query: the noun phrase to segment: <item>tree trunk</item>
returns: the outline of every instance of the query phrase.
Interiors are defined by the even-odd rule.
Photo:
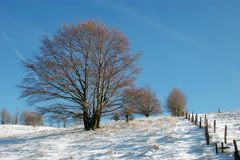
[[[91,124],[90,119],[87,112],[85,111],[84,110],[83,115],[84,129],[85,130],[91,130],[90,124],[90,122]]]
[[[149,117],[150,115],[150,113],[146,113],[145,116],[145,117]]]
[[[84,126],[84,130],[96,130],[94,129],[98,128],[99,122],[97,121],[100,121],[100,115],[98,114],[94,114],[93,116],[89,116],[86,111],[85,113],[84,111],[83,118]]]
[[[2,115],[2,120],[1,124],[4,124],[5,122],[4,123],[5,119],[5,118],[3,114]]]
[[[100,114],[97,120],[97,128],[100,128],[100,124],[101,116]]]
[[[65,129],[66,127],[66,120],[64,118],[63,125]]]
[[[93,115],[95,116],[92,117],[92,130],[96,130],[94,129],[98,128],[98,126],[99,114],[97,113]]]
[[[129,115],[125,115],[126,119],[127,124],[129,121]]]

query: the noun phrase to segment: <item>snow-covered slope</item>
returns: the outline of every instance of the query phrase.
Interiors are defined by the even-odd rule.
[[[11,138],[17,137],[22,135],[26,135],[35,134],[48,131],[52,130],[56,130],[56,128],[48,127],[38,126],[34,127],[32,126],[16,125],[0,125],[0,138],[9,138],[13,137]]]
[[[236,140],[239,148],[240,148],[240,112],[225,112],[221,113],[210,113],[206,114],[207,120],[208,118],[209,130],[212,143],[218,143],[219,147],[221,142],[224,142],[224,134],[225,126],[227,126],[227,144],[223,144],[229,146],[230,146],[230,148],[224,151],[231,153],[234,151],[233,142],[233,140]],[[214,120],[216,120],[216,131],[214,134]],[[201,116],[203,120],[204,118],[206,116],[202,114]]]
[[[77,159],[81,160],[94,159],[123,159],[154,159],[158,160],[167,159],[187,160],[196,159],[202,160],[207,159],[233,159],[225,155],[216,155],[213,146],[206,146],[203,131],[196,126],[192,125],[186,120],[182,118],[165,117],[159,116],[158,117],[148,118],[142,118],[136,119],[128,124],[122,121],[112,122],[109,124],[105,124],[99,129],[95,131],[90,131],[86,132],[79,128],[58,129],[44,128],[34,131],[30,134],[27,132],[14,138],[0,138],[0,159],[6,159],[10,160],[15,159]],[[1,133],[5,133],[3,125],[1,127]],[[27,128],[27,130],[34,130],[34,128]]]

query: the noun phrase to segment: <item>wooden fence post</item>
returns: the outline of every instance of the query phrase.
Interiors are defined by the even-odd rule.
[[[216,133],[216,120],[214,120],[214,133]]]
[[[209,137],[208,126],[209,125],[205,126],[205,136],[207,145],[209,145],[210,138],[209,140]]]
[[[218,113],[221,113],[220,109],[218,109]]]
[[[221,146],[222,154],[224,151],[224,147],[223,142],[221,142]]]
[[[224,136],[224,142],[226,145],[227,141],[227,125],[225,125]]]
[[[192,117],[191,122],[194,123],[194,114],[192,110]]]
[[[199,128],[203,127],[202,126],[202,124],[201,115],[200,117]]]
[[[207,117],[205,112],[204,124],[205,126],[206,124]]]
[[[185,113],[186,119],[188,119],[188,112]]]
[[[234,148],[235,149],[234,154],[234,160],[240,160],[240,155],[239,157],[238,149],[237,145],[236,140],[233,140]]]
[[[218,154],[218,147],[216,142],[215,144],[216,154]]]
[[[197,125],[198,119],[198,114],[196,112],[195,119],[195,125]]]

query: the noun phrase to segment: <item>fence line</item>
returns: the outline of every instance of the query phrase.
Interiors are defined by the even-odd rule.
[[[233,143],[227,143],[230,138],[228,136],[227,138],[229,132],[228,129],[227,125],[224,125],[224,132],[222,141],[220,147],[222,153],[224,153],[226,149],[228,149],[232,147],[234,150],[233,154],[235,160],[240,160],[239,153],[237,145],[237,140],[236,142],[237,137],[234,137],[233,139]],[[213,126],[211,126],[210,123],[210,119],[207,118],[207,114],[204,114],[204,127],[206,142],[207,145],[210,145],[210,133],[212,138],[218,139],[221,138],[217,135],[219,134],[217,131],[217,124],[219,125],[220,123],[218,124],[216,119],[213,120]],[[192,113],[185,112],[185,118],[192,123],[196,125],[200,124],[199,125],[199,128],[202,128],[202,124],[203,122],[202,118],[202,114],[197,114],[196,112],[194,117],[194,113],[192,110]],[[218,153],[218,140],[215,142],[212,143],[215,144],[215,150],[217,155]],[[211,133],[209,132],[209,128],[211,128],[213,127],[213,132]],[[219,114],[223,114],[221,113],[219,108],[218,113]]]

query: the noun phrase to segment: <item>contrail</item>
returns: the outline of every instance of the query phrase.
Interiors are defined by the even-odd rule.
[[[17,57],[23,62],[28,63],[24,57],[19,50],[15,47],[11,41],[10,37],[4,32],[1,30],[0,31],[0,32],[3,38],[7,41],[14,51]],[[34,76],[36,80],[38,80],[40,79],[35,75]]]
[[[11,41],[10,37],[4,32],[1,30],[0,31],[0,32],[3,38],[7,41],[14,51],[16,55],[21,61],[26,62],[26,60],[19,50],[15,47]]]
[[[24,62],[27,63],[27,62],[23,55],[15,48],[14,47],[15,51],[15,52],[18,58]]]
[[[3,32],[1,30],[1,33],[3,37],[6,41],[10,42],[10,38]]]
[[[196,45],[203,46],[203,44],[202,44],[196,40],[192,38],[187,35],[169,27],[162,23],[157,20],[153,19],[152,16],[150,16],[143,14],[125,6],[113,3],[113,1],[107,0],[99,2],[97,2],[96,5],[104,6],[105,7],[112,8],[133,16],[137,19],[142,21],[143,22],[151,25],[155,27],[160,31],[164,32],[173,37],[179,40],[184,41],[191,44]]]

